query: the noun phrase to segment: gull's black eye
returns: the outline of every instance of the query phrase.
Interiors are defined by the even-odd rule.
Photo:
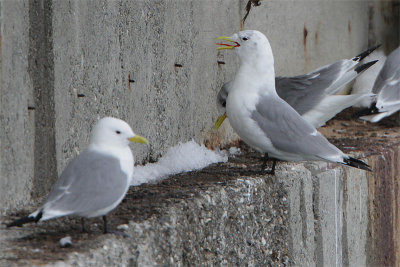
[[[122,133],[118,130],[117,129],[116,134],[120,134]]]
[[[247,41],[249,39],[247,37],[243,37],[242,39],[243,41]]]

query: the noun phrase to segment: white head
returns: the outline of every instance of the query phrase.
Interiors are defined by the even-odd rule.
[[[240,59],[241,65],[248,65],[258,71],[265,72],[265,68],[272,68],[273,71],[274,61],[271,47],[269,42],[266,36],[260,32],[255,30],[247,30],[236,33],[229,37],[222,36],[217,38],[217,40],[222,40],[229,41],[234,43],[233,45],[229,44],[225,44],[219,43],[216,45],[221,45],[221,47],[217,48],[218,50],[229,49],[234,49],[238,55]]]
[[[143,143],[147,144],[149,142],[143,137],[139,136],[134,133],[129,125],[125,121],[115,118],[110,117],[106,117],[99,120],[94,127],[92,131],[90,142],[91,145],[102,146],[111,146],[117,148],[124,148],[128,146],[130,142],[134,142]]]

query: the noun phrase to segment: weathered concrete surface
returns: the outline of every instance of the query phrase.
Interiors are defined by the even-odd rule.
[[[350,239],[346,240],[348,254],[346,257],[350,265],[353,259],[359,259],[366,260],[367,266],[400,266],[400,258],[399,233],[400,229],[399,218],[400,211],[399,192],[400,181],[399,176],[399,151],[400,139],[398,128],[393,126],[396,122],[396,118],[388,118],[378,125],[364,124],[356,125],[345,122],[340,123],[336,122],[334,126],[323,129],[323,133],[333,138],[342,137],[339,139],[332,139],[333,143],[338,146],[350,149],[357,147],[361,148],[365,156],[374,155],[372,160],[368,161],[374,170],[373,176],[368,179],[368,184],[360,184],[358,191],[357,184],[350,184],[346,185],[346,191],[352,193],[342,197],[346,200],[349,213],[347,219],[348,222],[346,232],[351,231],[359,234],[362,239],[366,239],[365,246],[361,248],[355,244],[354,240]],[[368,214],[359,213],[359,223],[356,223],[358,209],[350,208],[349,204],[357,202],[357,191],[363,194],[368,194],[368,202],[363,204],[360,202],[359,206],[368,205]],[[367,233],[363,232],[367,223]],[[354,177],[350,173],[349,178]]]
[[[400,36],[399,29],[399,11],[400,7],[397,1],[369,1],[369,23],[368,42],[370,46],[377,44],[383,44],[383,50],[388,54],[399,46],[399,40]]]
[[[2,183],[11,184],[1,196],[7,199],[0,204],[2,212],[28,200],[35,201],[47,192],[68,161],[86,147],[91,126],[99,118],[106,115],[117,116],[129,122],[137,132],[148,137],[151,143],[150,149],[134,147],[138,162],[155,159],[170,146],[194,138],[200,142],[204,141],[211,146],[231,141],[236,137],[227,123],[217,134],[210,129],[217,115],[216,95],[221,85],[233,77],[237,64],[237,59],[233,53],[215,51],[215,36],[228,35],[238,31],[247,1],[242,0],[204,1],[153,1],[35,0],[17,1],[3,0],[1,8],[2,20],[2,55],[1,59],[2,77],[2,124],[4,128],[1,139],[2,149],[1,155]],[[277,75],[300,74],[338,59],[354,56],[368,46],[368,29],[374,22],[369,23],[369,3],[362,1],[277,1],[263,1],[261,6],[253,7],[245,24],[245,29],[257,29],[267,34],[274,50]],[[15,197],[12,201],[8,196],[9,192]]]
[[[393,177],[398,173],[400,129],[368,124],[368,128],[361,122],[350,125],[348,121],[336,121],[332,126],[323,129],[326,134],[332,136],[331,141],[348,152],[352,151],[361,157],[361,148],[375,172],[371,173],[351,168],[321,162],[297,163],[279,163],[276,176],[260,176],[258,172],[261,161],[260,154],[253,152],[246,152],[224,164],[215,165],[201,171],[177,175],[157,184],[148,184],[132,188],[123,202],[110,217],[112,227],[123,224],[129,224],[126,232],[131,237],[125,238],[114,235],[101,235],[101,219],[91,219],[90,234],[81,234],[79,219],[62,219],[11,229],[0,228],[0,266],[13,266],[46,265],[51,266],[106,266],[118,264],[122,266],[243,266],[269,266],[398,266],[400,253],[396,237],[399,232],[398,215],[400,210],[398,198],[399,179]],[[71,235],[74,245],[70,248],[58,248],[58,240],[67,235]],[[13,217],[2,217],[2,221],[10,221]]]
[[[399,175],[400,171],[399,160],[399,149],[393,148],[383,152],[377,159],[373,167],[380,174],[378,179],[374,181],[369,181],[369,206],[371,207],[369,215],[369,222],[370,226],[369,233],[371,242],[368,245],[367,249],[373,252],[367,256],[372,266],[400,266],[400,189]]]
[[[34,107],[34,99],[31,81],[29,75],[28,61],[30,53],[29,44],[29,6],[27,1],[1,1],[1,60],[0,105],[0,205],[0,214],[8,207],[20,207],[25,205],[30,202],[34,172],[34,148],[35,133],[34,129],[35,117],[34,111],[28,107]]]
[[[212,170],[208,173],[184,175],[157,185],[140,187],[127,196],[125,203],[116,213],[131,217],[127,233],[133,238],[106,237],[93,235],[81,237],[77,226],[70,232],[77,246],[71,250],[79,252],[61,256],[60,254],[69,250],[55,248],[55,253],[49,253],[46,249],[56,245],[61,234],[54,234],[57,229],[53,222],[51,226],[40,224],[30,229],[28,238],[24,238],[20,230],[8,230],[8,236],[17,234],[20,238],[11,238],[6,241],[2,254],[9,258],[0,263],[8,265],[14,261],[18,265],[30,265],[34,256],[36,264],[49,263],[49,259],[56,260],[60,257],[64,258],[67,265],[82,266],[113,265],[117,262],[122,265],[139,266],[148,266],[173,265],[177,266],[210,265],[228,266],[277,264],[309,266],[315,265],[314,254],[315,247],[314,240],[315,235],[312,202],[312,178],[310,172],[300,165],[282,165],[276,178],[255,176],[248,171],[242,160],[233,164],[218,167],[226,172],[227,168],[233,177],[226,179],[223,173],[219,176]],[[330,256],[329,246],[336,243],[325,236],[328,240],[321,242],[327,246],[323,251]],[[40,240],[40,227],[46,227],[50,237]],[[253,165],[261,162],[253,159]],[[328,203],[336,205],[332,198]],[[64,225],[67,229],[72,226]]]
[[[39,1],[33,0],[29,2],[29,49],[28,70],[34,93],[34,113],[35,117],[34,148],[34,173],[33,186],[31,194],[35,198],[45,195],[50,190],[52,185],[57,179],[57,157],[51,156],[56,154],[55,102],[54,81],[54,66],[52,14],[52,2],[47,0]]]
[[[243,29],[255,29],[265,33],[269,40],[274,53],[276,74],[280,76],[284,75],[289,76],[303,74],[340,59],[353,57],[368,47],[368,1],[302,1],[290,0],[288,1],[262,1],[260,6],[252,8]],[[245,5],[248,1],[242,1]],[[242,7],[241,12],[245,13]]]

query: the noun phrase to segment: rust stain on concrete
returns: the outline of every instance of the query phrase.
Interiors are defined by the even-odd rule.
[[[304,24],[303,33],[303,44],[305,48],[307,44],[308,29],[307,31],[307,29],[305,25]]]
[[[305,66],[306,70],[309,65],[310,61],[310,60],[308,56],[307,49],[307,42],[308,32],[309,34],[307,27],[306,29],[306,25],[304,23],[303,32],[303,44],[304,50]]]
[[[319,31],[320,33],[322,23],[320,21],[317,26],[317,29],[315,33],[314,44],[317,45],[319,41]]]
[[[350,35],[352,30],[351,26],[351,22],[349,19],[348,24],[348,32]]]

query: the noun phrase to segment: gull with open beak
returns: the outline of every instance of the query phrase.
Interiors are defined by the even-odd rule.
[[[307,74],[290,77],[275,77],[275,85],[277,94],[297,111],[306,120],[311,123],[314,127],[319,128],[341,111],[361,101],[371,101],[374,95],[370,92],[348,95],[335,95],[342,90],[345,86],[377,62],[377,59],[363,64],[359,62],[376,50],[380,45],[369,49],[350,59],[343,59],[317,69]],[[226,103],[226,99],[233,81],[224,84],[218,94],[217,99],[220,106],[225,107]],[[218,118],[214,126],[215,131],[219,128],[227,116],[224,114]],[[217,50],[228,49],[232,49],[238,44],[230,45],[219,43],[223,47],[218,47]],[[226,40],[230,37],[220,37],[219,40]]]
[[[269,157],[288,161],[321,160],[338,163],[370,171],[369,166],[362,161],[348,156],[332,144],[286,102],[279,97],[275,89],[274,57],[268,39],[260,31],[248,30],[234,34],[230,37],[223,36],[216,39],[227,41],[232,44],[220,43],[219,50],[232,49],[236,52],[240,60],[240,66],[231,85],[226,101],[226,113],[232,127],[245,143],[260,152],[267,153]],[[270,173],[274,173],[275,161]]]

